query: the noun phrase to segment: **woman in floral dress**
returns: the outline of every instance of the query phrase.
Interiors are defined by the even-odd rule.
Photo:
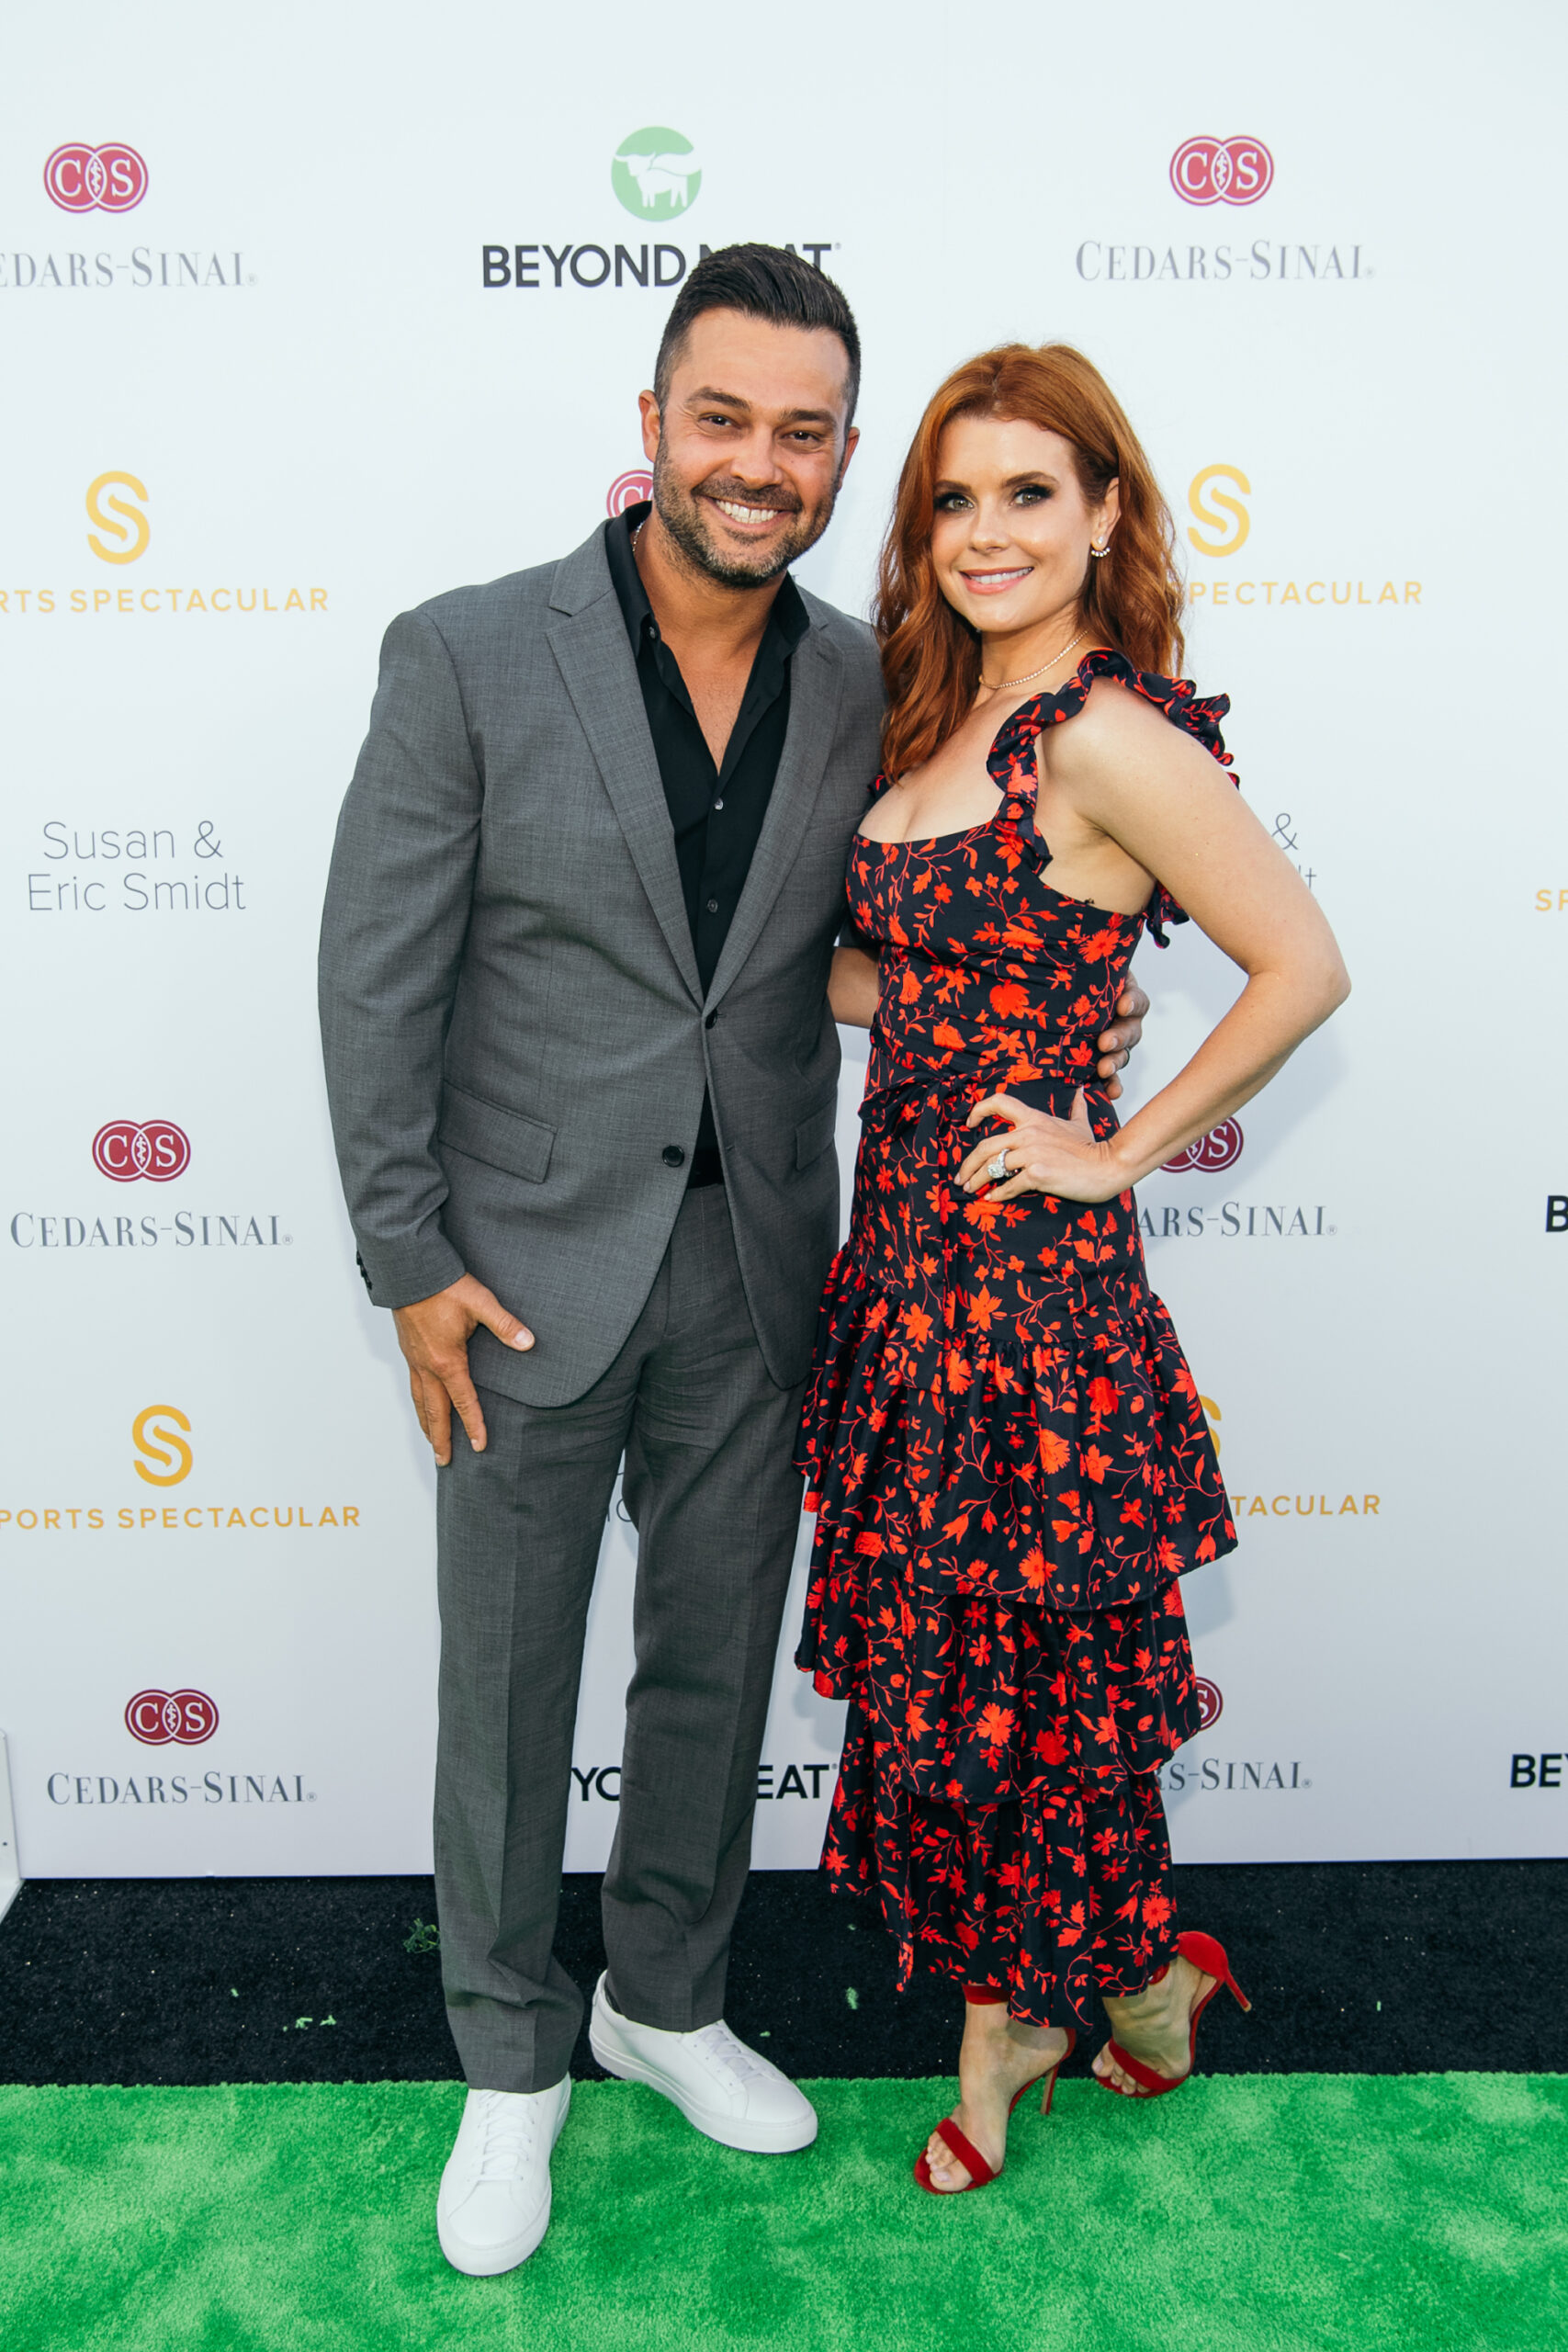
[[[1113,2031],[1094,2067],[1107,2088],[1147,2097],[1186,2079],[1201,2008],[1230,1970],[1212,1938],[1179,1934],[1157,1768],[1199,1725],[1179,1577],[1232,1550],[1236,1537],[1196,1388],[1166,1308],[1148,1289],[1132,1185],[1249,1100],[1348,990],[1343,965],[1315,900],[1235,792],[1219,725],[1229,706],[1179,680],[1181,595],[1169,515],[1126,418],[1093,366],[1067,347],[1005,346],[959,368],[931,401],[906,463],[882,564],[876,617],[889,695],[884,772],[851,856],[847,888],[855,937],[835,958],[834,1012],[873,1032],[852,1226],[828,1283],[800,1452],[818,1523],[799,1665],[851,1706],[824,1861],[837,1883],[877,1896],[905,1980],[919,1963],[965,1986],[959,2107],[932,2134],[916,2177],[940,2194],[984,2186],[1002,2165],[1010,2106],[1055,2070],[1102,2000]],[[1121,1127],[1095,1065],[1139,938],[1191,917],[1247,975],[1238,999],[1184,1069]]]

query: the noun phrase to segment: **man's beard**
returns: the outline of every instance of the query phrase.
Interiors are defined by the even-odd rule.
[[[831,517],[837,495],[837,482],[823,505],[811,514],[795,504],[783,510],[795,514],[795,522],[777,542],[758,550],[750,560],[715,541],[704,507],[705,501],[719,495],[750,506],[773,506],[777,500],[722,477],[704,481],[701,496],[694,495],[676,479],[662,445],[653,459],[652,501],[665,531],[689,562],[710,579],[727,586],[754,588],[773,581],[820,537]]]

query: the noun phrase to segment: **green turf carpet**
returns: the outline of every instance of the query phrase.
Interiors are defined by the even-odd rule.
[[[1317,2075],[1211,2077],[1155,2106],[1115,2100],[1081,2080],[1064,2084],[1050,2120],[1020,2109],[1006,2176],[984,2193],[942,2202],[915,2189],[908,2166],[951,2086],[910,2081],[824,2081],[812,2086],[823,2129],[812,2151],[775,2160],[739,2155],[705,2143],[651,2092],[614,2083],[581,2086],[557,2156],[555,2225],[533,2261],[502,2280],[465,2281],[441,2261],[433,2227],[434,2189],[461,2108],[454,2085],[255,2086],[212,2088],[0,2088],[0,2342],[7,2352],[360,2352],[360,2348],[653,2352],[785,2346],[814,2352],[1554,2352],[1568,2344],[1568,2077],[1471,2074],[1409,2077]]]

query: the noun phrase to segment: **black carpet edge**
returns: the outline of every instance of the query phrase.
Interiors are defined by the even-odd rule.
[[[441,1997],[433,1883],[418,1876],[333,1879],[29,1881],[0,1927],[0,2080],[19,2084],[147,2085],[451,2080],[457,2075]],[[1568,2073],[1568,2005],[1561,1997],[1568,1928],[1568,1860],[1186,1865],[1175,1873],[1181,1921],[1221,1937],[1255,2008],[1246,2017],[1222,1996],[1202,2022],[1199,2065],[1208,2074]],[[832,1893],[816,1871],[754,1874],[736,1925],[725,2014],[735,2030],[793,2075],[868,2079],[951,2075],[963,2018],[957,1988],[928,1974],[897,1993],[892,1945],[868,1905]],[[586,1995],[604,1964],[597,1873],[563,1880],[557,1956]],[[572,2064],[579,2079],[602,2078],[582,2034]],[[1090,2034],[1066,2072],[1081,2074],[1103,2035]]]

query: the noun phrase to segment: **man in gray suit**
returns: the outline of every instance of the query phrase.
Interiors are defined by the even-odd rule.
[[[836,1037],[825,988],[842,911],[844,860],[876,766],[883,690],[871,631],[796,588],[787,569],[824,531],[854,447],[859,336],[839,288],[787,251],[742,245],[700,263],[673,304],[642,413],[654,494],[559,562],[440,597],[391,625],[368,734],[341,818],[323,922],[320,982],[328,1083],[343,1182],[371,1298],[394,1311],[417,1414],[436,1456],[441,1656],[435,1838],[445,1995],[469,2093],[437,2205],[442,2248],[458,2269],[491,2275],[527,2258],[548,2226],[550,2149],[565,2118],[583,1998],[552,1955],[585,1616],[616,1467],[640,1545],[619,1820],[602,1901],[608,1965],[592,1999],[592,2047],[607,2070],[658,2088],[711,2139],[761,2154],[804,2147],[817,2130],[805,2097],[722,2021],[729,1934],[748,1869],[758,1759],[802,1496],[790,1459],[821,1283],[837,1239]]]

